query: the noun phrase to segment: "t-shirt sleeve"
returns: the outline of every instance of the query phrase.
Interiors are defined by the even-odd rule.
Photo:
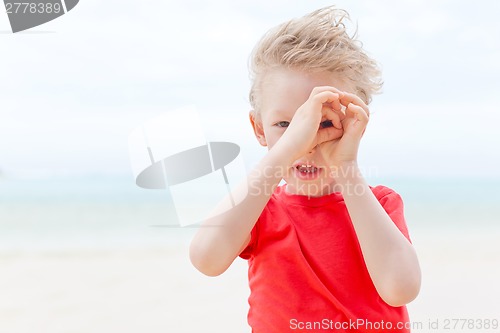
[[[378,186],[372,189],[378,200],[391,219],[395,224],[404,236],[411,242],[407,226],[404,215],[404,206],[403,201],[401,197],[398,193],[391,189],[384,186]]]
[[[246,259],[247,260],[253,255],[255,248],[257,244],[258,236],[259,222],[260,218],[255,224],[251,231],[251,236],[250,240],[248,244],[242,251],[239,255],[242,259]]]

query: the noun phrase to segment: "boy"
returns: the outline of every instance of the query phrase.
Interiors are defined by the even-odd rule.
[[[347,34],[344,23],[349,15],[344,11],[329,7],[314,12],[302,18],[289,21],[269,31],[254,49],[251,65],[253,83],[250,94],[251,105],[250,120],[259,144],[268,147],[268,152],[250,173],[247,179],[248,193],[240,204],[232,209],[204,222],[204,226],[220,226],[199,229],[191,244],[190,255],[193,265],[206,275],[215,276],[223,273],[238,256],[248,260],[250,289],[248,321],[253,332],[328,331],[353,332],[409,332],[409,321],[405,305],[417,296],[420,286],[420,271],[417,257],[408,235],[400,195],[383,186],[369,187],[358,169],[357,162],[358,147],[369,119],[368,103],[381,86],[377,64],[367,56],[354,38]],[[278,186],[283,178],[287,185]]]

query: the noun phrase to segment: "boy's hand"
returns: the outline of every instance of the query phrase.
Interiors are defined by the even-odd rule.
[[[344,107],[339,114],[343,130],[343,135],[339,138],[320,143],[318,147],[324,158],[330,167],[341,167],[352,162],[356,162],[360,140],[365,130],[369,120],[369,110],[367,106],[359,97],[354,94],[345,92],[341,92],[340,100],[340,104]]]
[[[312,91],[308,99],[296,112],[287,129],[280,140],[290,153],[293,161],[307,154],[318,145],[327,142],[331,142],[343,136],[343,126],[341,120],[343,116],[341,102],[341,97],[345,94],[333,87],[325,86],[323,87],[315,87]],[[324,128],[320,125],[326,121],[330,121],[333,126],[325,126]]]

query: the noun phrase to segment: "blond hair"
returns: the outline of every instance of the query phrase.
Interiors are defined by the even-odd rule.
[[[362,48],[362,43],[356,39],[356,31],[351,37],[346,30],[345,21],[351,21],[346,11],[330,6],[315,11],[303,17],[286,22],[272,29],[265,34],[253,50],[249,65],[250,75],[252,85],[249,98],[252,108],[258,113],[260,108],[259,91],[266,73],[276,68],[283,68],[301,70],[309,72],[328,71],[336,74],[340,74],[339,78],[344,79],[353,84],[356,94],[369,105],[373,94],[379,92],[382,86],[381,74],[377,63],[366,54]]]

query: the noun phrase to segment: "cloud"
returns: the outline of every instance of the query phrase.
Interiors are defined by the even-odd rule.
[[[127,134],[137,124],[164,111],[191,104],[219,119],[228,119],[228,123],[214,122],[210,130],[221,136],[226,131],[231,139],[238,140],[239,126],[246,126],[248,89],[247,58],[255,43],[267,29],[289,18],[302,15],[330,2],[303,2],[291,5],[283,0],[246,2],[158,1],[127,2],[112,0],[103,2],[83,1],[68,14],[39,28],[54,33],[40,34],[0,35],[3,50],[0,56],[0,96],[2,100],[0,130],[0,168],[11,170],[32,169],[95,171],[128,170]],[[413,170],[416,163],[430,149],[436,157],[463,158],[464,150],[456,148],[474,141],[471,154],[485,162],[491,154],[491,143],[498,139],[492,126],[498,120],[495,101],[499,90],[500,26],[496,16],[500,11],[499,2],[485,1],[471,7],[466,1],[406,1],[384,0],[375,2],[366,0],[354,3],[340,0],[339,7],[349,9],[352,19],[359,24],[359,35],[366,48],[383,66],[385,83],[384,95],[376,96],[374,106],[381,118],[391,114],[386,123],[373,121],[373,144],[367,142],[367,157],[382,161],[371,149],[382,145],[388,150],[416,157],[403,159],[395,155],[385,156],[387,165],[399,163],[402,169]],[[264,151],[253,140],[249,146],[250,160],[256,160]],[[471,132],[470,121],[487,118],[480,131]],[[448,120],[450,109],[456,118],[445,131],[436,130]],[[433,122],[423,124],[422,110]],[[422,128],[414,124],[426,125],[426,137],[422,139]],[[376,130],[376,125],[387,130],[388,136]],[[249,136],[246,131],[239,139],[245,143]],[[0,16],[0,30],[8,18]],[[472,141],[459,137],[464,130]],[[230,120],[242,116],[242,123]],[[422,149],[424,143],[431,148]],[[440,141],[441,146],[431,146]]]

